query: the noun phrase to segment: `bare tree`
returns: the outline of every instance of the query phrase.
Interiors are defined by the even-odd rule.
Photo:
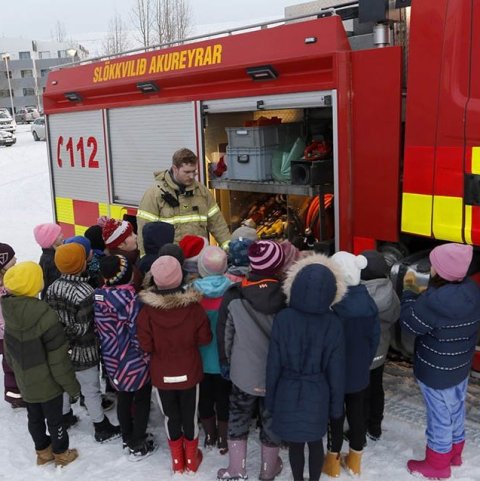
[[[126,29],[125,24],[121,16],[117,13],[109,20],[109,30],[103,42],[103,53],[106,55],[118,54],[128,49],[129,45],[128,33]]]
[[[189,2],[185,0],[155,0],[155,10],[153,26],[155,42],[160,44],[186,38],[191,31],[191,14]]]
[[[54,29],[51,33],[52,38],[56,41],[59,42],[65,42],[67,38],[66,28],[64,23],[58,20],[55,24]]]
[[[152,25],[154,10],[154,0],[136,0],[133,8],[132,9],[132,20],[137,32],[136,38],[140,42],[142,46],[147,47],[151,45],[152,41]]]

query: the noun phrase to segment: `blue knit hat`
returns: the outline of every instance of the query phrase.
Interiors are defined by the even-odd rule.
[[[250,239],[243,238],[241,239],[232,240],[229,244],[228,257],[229,255],[229,264],[237,266],[249,266],[248,249],[249,247],[254,241]]]
[[[76,243],[81,245],[84,247],[86,254],[86,258],[88,258],[90,254],[91,250],[91,243],[89,239],[83,236],[72,236],[74,237],[67,238],[64,242],[64,244]]]

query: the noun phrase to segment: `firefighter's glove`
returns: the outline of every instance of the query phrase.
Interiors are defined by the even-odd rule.
[[[221,376],[226,380],[230,381],[230,365],[228,364],[221,364],[220,367]]]
[[[426,286],[422,286],[417,283],[416,275],[412,272],[410,271],[405,274],[405,275],[403,279],[403,290],[406,291],[410,291],[416,294],[420,294],[426,290]]]

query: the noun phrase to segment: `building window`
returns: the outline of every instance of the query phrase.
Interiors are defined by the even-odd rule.
[[[58,58],[67,58],[68,56],[66,52],[66,50],[58,50]]]
[[[10,78],[11,80],[12,76],[12,71],[9,70],[8,73],[6,70],[4,73],[5,78]]]
[[[0,98],[10,97],[10,91],[8,90],[0,90]],[[13,89],[11,92],[11,95],[13,98],[14,94]]]
[[[35,95],[35,92],[33,88],[23,88],[23,96],[31,96]]]
[[[24,78],[29,78],[33,77],[33,71],[31,70],[21,70],[21,77]]]
[[[47,77],[49,72],[49,69],[41,69],[41,77]]]
[[[31,58],[30,53],[29,51],[22,51],[24,52],[19,52],[19,58],[20,60],[29,59]]]
[[[39,59],[46,59],[51,58],[51,52],[49,51],[42,51],[38,52]]]

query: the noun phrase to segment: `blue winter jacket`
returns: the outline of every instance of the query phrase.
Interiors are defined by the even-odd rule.
[[[345,345],[342,324],[338,316],[329,309],[336,295],[336,283],[343,280],[337,280],[329,269],[320,264],[306,264],[302,262],[299,267],[304,266],[294,278],[291,287],[291,295],[289,306],[278,313],[274,319],[268,356],[266,383],[266,407],[272,414],[272,429],[281,439],[291,442],[306,442],[319,440],[326,434],[329,418],[340,418],[343,414],[345,370]],[[288,296],[289,283],[287,278],[284,288]]]
[[[203,294],[201,304],[204,308],[209,319],[211,331],[213,335],[212,340],[207,346],[200,346],[200,351],[202,358],[204,373],[213,374],[220,374],[220,368],[218,352],[216,331],[217,331],[218,314],[223,298],[224,293],[230,286],[233,283],[223,275],[217,275],[213,276],[209,276],[195,280],[193,283],[194,288]]]
[[[345,393],[354,393],[364,390],[370,383],[370,367],[378,347],[380,336],[380,326],[377,307],[364,285],[348,286],[347,294],[333,309],[342,321],[344,329],[346,353],[346,376]]]
[[[430,287],[420,296],[409,291],[405,291],[402,298],[400,321],[402,328],[416,336],[415,343],[414,372],[416,377],[424,384],[434,389],[444,389],[456,386],[468,377],[477,339],[480,322],[480,288],[472,281],[468,279],[460,283],[450,283],[438,288]]]

